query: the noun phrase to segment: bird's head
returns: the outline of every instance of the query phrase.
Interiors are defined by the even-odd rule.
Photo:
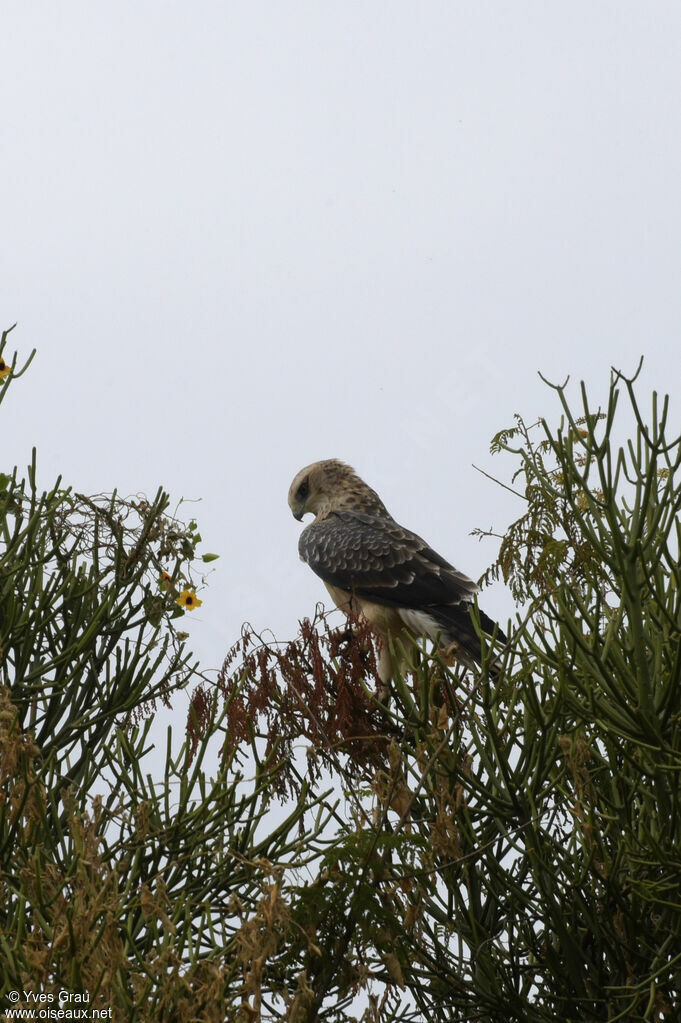
[[[288,503],[295,518],[300,521],[307,512],[319,516],[341,508],[354,508],[361,505],[370,510],[380,509],[385,515],[387,513],[382,503],[373,490],[365,484],[350,466],[336,459],[329,459],[313,463],[300,470],[295,477],[289,490]]]
[[[300,470],[295,477],[289,490],[288,502],[294,517],[300,522],[307,512],[317,515],[326,511],[333,505],[334,499],[340,492],[341,479],[356,475],[351,468],[338,460],[330,459],[313,463]]]

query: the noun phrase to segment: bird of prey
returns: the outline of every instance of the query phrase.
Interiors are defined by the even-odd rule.
[[[391,654],[404,647],[406,638],[428,637],[467,666],[480,659],[480,642],[469,611],[479,587],[431,548],[422,538],[397,523],[376,493],[349,466],[334,458],[310,464],[298,472],[290,487],[288,502],[294,517],[300,521],[307,512],[316,517],[299,535],[299,556],[322,579],[336,605],[346,613],[361,613],[381,637],[378,675],[386,685],[397,667]],[[505,640],[503,633],[487,615],[478,611],[483,631]]]

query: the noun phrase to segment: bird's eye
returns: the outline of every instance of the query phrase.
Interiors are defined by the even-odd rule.
[[[309,483],[309,479],[306,478],[300,485],[297,492],[297,496],[300,500],[304,500],[308,497],[310,488]]]

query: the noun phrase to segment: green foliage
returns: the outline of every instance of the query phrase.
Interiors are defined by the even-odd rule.
[[[35,455],[26,478],[7,472],[0,479],[0,994],[13,990],[53,996],[62,990],[89,995],[92,1007],[112,1010],[112,1018],[136,1021],[249,1019],[248,1000],[255,989],[259,943],[277,948],[286,911],[278,892],[288,863],[304,866],[311,833],[302,816],[315,800],[302,798],[280,823],[268,826],[271,762],[251,759],[252,776],[246,781],[232,754],[223,757],[228,709],[199,690],[192,699],[186,741],[175,742],[169,729],[166,749],[155,750],[154,711],[199,675],[178,629],[186,614],[179,591],[194,593],[199,535],[195,522],[185,526],[168,513],[169,497],[161,490],[152,501],[114,496],[89,498],[58,483],[46,492],[38,488]],[[6,374],[0,398],[19,373]],[[283,979],[282,1005],[294,998]],[[327,816],[319,810],[315,826],[322,828]]]
[[[247,629],[229,653],[215,685],[191,661],[182,631],[196,572],[215,555],[200,555],[198,526],[176,521],[162,492],[151,502],[79,495],[61,484],[41,493],[33,460],[26,481],[15,472],[0,476],[0,940],[3,990],[87,991],[121,1019],[395,1023],[513,1023],[673,1021],[681,1017],[681,725],[680,439],[668,430],[668,402],[654,399],[649,423],[641,412],[633,381],[615,373],[604,408],[592,410],[584,387],[576,414],[563,387],[554,388],[563,415],[559,425],[517,423],[493,442],[525,507],[503,536],[488,578],[503,578],[521,607],[504,647],[481,635],[482,668],[471,672],[426,647],[410,651],[411,670],[385,690],[378,683],[371,633],[363,621],[335,631],[320,612],[288,646],[264,640]],[[184,743],[155,752],[153,709],[186,686],[195,680]]]
[[[651,423],[643,421],[632,381],[615,374],[605,411],[593,413],[583,386],[581,415],[572,414],[563,386],[556,389],[565,417],[555,432],[541,422],[538,442],[522,422],[495,440],[495,447],[520,461],[513,480],[523,479],[527,511],[507,531],[490,575],[502,574],[517,597],[529,601],[506,651],[506,670],[496,684],[483,675],[460,724],[461,741],[436,758],[428,782],[445,795],[453,840],[449,868],[440,861],[438,893],[422,897],[424,953],[433,965],[431,995],[415,994],[429,1019],[472,1018],[505,1021],[676,1019],[681,1005],[681,693],[681,623],[679,535],[681,441],[667,432],[668,402],[653,401]],[[625,393],[635,436],[621,446],[613,445],[621,390]],[[442,939],[447,933],[463,944],[458,955]],[[461,788],[460,806],[451,807],[457,785]],[[439,937],[431,921],[446,921]]]
[[[579,415],[572,413],[563,387],[555,388],[565,418],[554,431],[544,422],[529,430],[522,420],[496,437],[493,448],[516,462],[511,485],[522,483],[523,514],[507,531],[488,577],[503,577],[524,606],[503,650],[500,675],[489,672],[493,653],[483,636],[483,670],[452,669],[435,652],[415,651],[411,674],[393,681],[390,700],[360,744],[352,716],[338,717],[337,697],[349,689],[356,704],[377,688],[369,663],[354,654],[355,671],[343,674],[349,655],[322,628],[316,650],[308,634],[285,654],[266,652],[246,672],[255,688],[267,683],[271,700],[281,708],[296,704],[296,714],[280,713],[276,731],[285,745],[303,732],[345,789],[346,809],[328,846],[316,881],[293,895],[294,917],[306,919],[321,956],[304,960],[311,990],[304,1020],[355,1019],[350,1010],[338,1011],[351,993],[364,989],[370,1001],[363,1020],[480,1021],[486,1023],[677,1020],[681,1013],[681,622],[679,535],[681,440],[668,432],[668,403],[653,398],[652,420],[645,423],[632,381],[615,374],[604,411],[591,410],[584,387]],[[311,665],[307,683],[293,669],[302,662]],[[617,414],[624,394],[629,415],[624,425]]]

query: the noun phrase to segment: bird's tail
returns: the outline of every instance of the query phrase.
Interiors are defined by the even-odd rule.
[[[440,643],[447,646],[454,656],[470,666],[481,663],[481,639],[475,627],[472,612],[472,605],[468,603],[432,608],[432,616],[440,631]],[[506,642],[506,635],[496,623],[478,607],[477,611],[480,626],[485,635],[502,642]],[[502,663],[498,657],[491,662],[490,670],[493,677],[498,677],[502,668]]]

